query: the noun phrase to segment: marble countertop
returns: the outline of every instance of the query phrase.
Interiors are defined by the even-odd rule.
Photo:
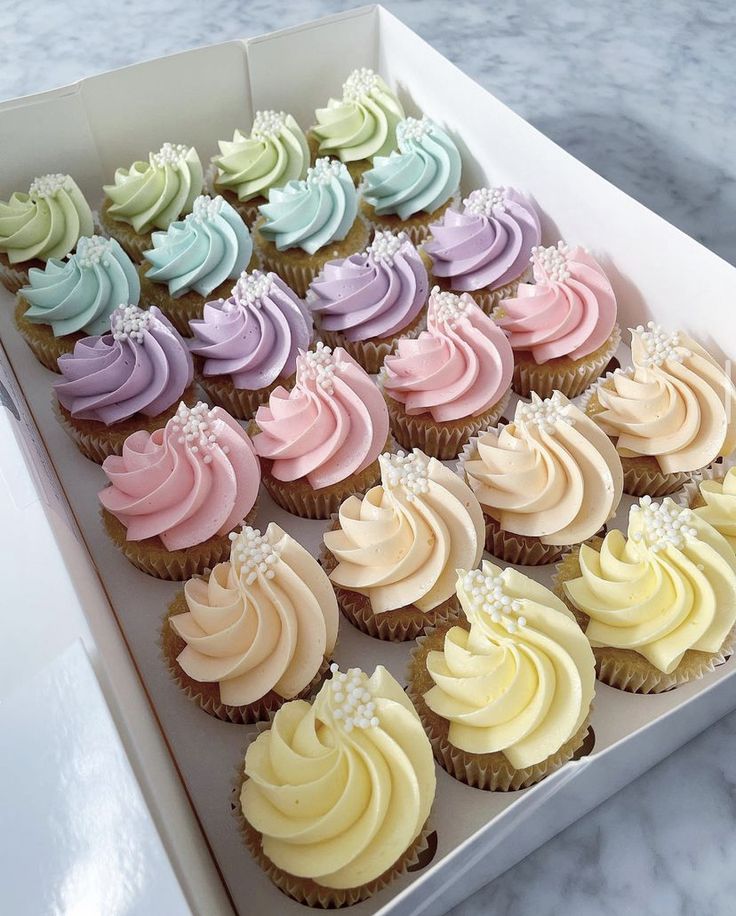
[[[640,2],[636,0],[564,0],[563,4],[528,0],[498,0],[488,5],[468,0],[385,1],[385,5],[463,69],[571,153],[732,263],[736,263],[736,106],[734,99],[736,64],[727,37],[736,31],[736,7],[731,0]],[[457,908],[454,916],[488,913],[584,916],[593,912],[707,916],[734,912],[736,884],[736,712],[727,717]],[[0,0],[6,50],[0,63],[0,99],[66,84],[86,75],[206,43],[262,33],[356,5],[323,0],[277,5],[262,0],[165,3],[160,0],[132,0],[104,10],[89,0],[38,0],[32,5]]]

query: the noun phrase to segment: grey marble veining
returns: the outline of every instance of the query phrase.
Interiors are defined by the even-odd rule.
[[[736,62],[736,5],[730,0],[617,0],[545,2],[530,0],[389,2],[384,4],[466,71],[575,156],[730,261],[736,264]],[[710,916],[736,912],[736,714],[732,714],[456,909],[455,916],[475,916],[482,913],[578,916],[621,913]],[[276,4],[259,0],[214,0],[208,3],[131,0],[113,7],[85,0],[0,1],[4,53],[0,61],[0,99],[66,84],[89,74],[198,45],[270,31],[355,5],[323,0]]]

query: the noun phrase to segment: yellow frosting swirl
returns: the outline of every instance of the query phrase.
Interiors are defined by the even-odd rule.
[[[618,452],[622,457],[654,456],[664,473],[688,472],[705,467],[718,457],[729,455],[736,445],[736,390],[730,378],[712,357],[696,342],[681,332],[668,333],[651,321],[646,329],[641,326],[631,331],[633,369],[614,373],[610,382],[597,388],[597,397],[603,409],[594,419],[605,432],[616,438]]]
[[[341,505],[339,512],[339,529],[324,534],[325,544],[339,562],[330,577],[335,584],[367,596],[376,614],[412,605],[426,612],[436,607],[454,594],[455,572],[458,567],[473,567],[480,561],[484,540],[484,522],[479,504],[463,481],[439,462],[414,449],[412,454],[380,455],[382,484],[370,489],[363,498],[352,496]]]
[[[184,671],[197,682],[219,683],[222,703],[238,706],[255,702],[272,690],[289,700],[308,686],[334,648],[338,625],[338,610],[333,590],[326,575],[313,557],[281,528],[271,522],[263,536],[247,526],[233,539],[230,561],[216,565],[208,579],[194,578],[185,584],[185,596],[189,612],[171,617],[170,624],[187,645],[176,659]]]
[[[435,793],[436,781],[432,750],[415,710],[398,682],[380,665],[370,678],[357,668],[341,674],[333,664],[333,679],[323,686],[313,704],[298,700],[286,704],[276,713],[270,730],[260,735],[247,751],[241,803],[244,816],[262,835],[263,850],[272,863],[292,875],[312,879],[323,886],[333,888],[356,888],[380,876],[401,857],[419,834],[429,814]]]
[[[630,511],[627,537],[617,530],[608,532],[599,551],[583,544],[580,551],[581,577],[563,583],[572,604],[590,618],[586,633],[592,645],[635,650],[663,673],[672,673],[688,649],[717,653],[736,620],[736,555],[722,535],[691,510],[677,506],[669,497],[657,504],[645,496]]]
[[[705,480],[700,485],[700,493],[707,505],[694,509],[695,514],[711,525],[726,538],[732,548],[736,551],[736,467],[732,467],[727,472],[722,480]]]
[[[589,713],[594,693],[595,660],[589,643],[564,603],[545,587],[511,568],[502,569],[485,560],[480,571],[458,570],[457,593],[471,628],[454,627],[446,634],[443,651],[431,651],[427,658],[427,669],[435,684],[424,696],[429,708],[449,722],[449,743],[475,755],[501,751],[517,770],[534,765],[554,754],[578,732]]]
[[[504,530],[521,535],[538,537],[544,544],[561,545],[578,543],[593,535],[614,515],[622,494],[623,474],[620,460],[611,442],[593,422],[558,391],[545,401],[532,393],[532,404],[518,402],[513,423],[480,435],[477,440],[477,457],[464,461],[464,468],[471,487],[487,514],[496,519]]]

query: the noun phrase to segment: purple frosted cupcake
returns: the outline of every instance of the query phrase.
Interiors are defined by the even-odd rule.
[[[312,319],[305,304],[277,274],[255,271],[241,274],[228,299],[218,299],[205,304],[203,318],[190,321],[190,327],[195,340],[189,344],[196,360],[197,380],[214,404],[223,407],[233,416],[240,419],[251,419],[260,405],[267,403],[271,392],[279,386],[290,387],[295,373],[298,351],[308,349],[312,339]]]
[[[475,189],[463,203],[463,211],[447,210],[441,221],[430,225],[431,237],[422,247],[430,259],[432,277],[442,289],[458,293],[469,292],[488,315],[502,299],[515,296],[519,282],[527,277],[533,247],[540,245],[541,231],[538,214],[529,198],[513,188],[500,188]]]
[[[54,385],[58,413],[64,426],[83,454],[100,464],[108,455],[121,453],[123,443],[130,434],[141,429],[153,432],[173,416],[181,401],[191,406],[196,403],[192,358],[183,339],[157,307],[144,310],[133,304],[116,308],[110,317],[111,332],[84,338],[75,344],[73,352],[62,355],[57,361],[62,380]]]
[[[416,337],[424,327],[429,284],[428,274],[419,252],[404,232],[396,234],[386,231],[376,230],[373,241],[365,252],[354,254],[346,258],[327,262],[321,273],[310,285],[307,300],[322,340],[332,348],[343,347],[368,373],[377,373],[386,357],[393,349],[399,337]]]

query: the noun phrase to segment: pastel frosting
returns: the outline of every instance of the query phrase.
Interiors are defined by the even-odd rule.
[[[557,246],[532,248],[534,284],[521,283],[515,297],[505,299],[500,303],[498,323],[508,333],[513,350],[529,351],[536,363],[541,364],[553,359],[563,357],[578,360],[594,352],[608,340],[615,326],[617,311],[616,297],[609,281],[601,266],[586,250],[578,246],[570,248],[562,241]]]
[[[144,256],[151,266],[145,274],[152,281],[166,284],[170,295],[175,298],[191,291],[205,297],[229,278],[236,279],[249,264],[253,251],[253,244],[247,227],[238,213],[220,196],[201,195],[194,200],[191,212],[183,219],[171,223],[166,231],[152,233],[153,249],[144,252]]]
[[[405,412],[410,415],[430,414],[437,422],[451,421],[481,414],[500,401],[510,388],[513,375],[513,353],[505,334],[476,304],[468,294],[458,296],[435,287],[429,299],[427,314],[427,328],[416,339],[400,338],[394,354],[386,356],[382,383],[388,395],[404,405]]]
[[[381,392],[364,370],[341,348],[331,349],[318,342],[315,351],[301,352],[298,358],[295,385],[290,391],[280,386],[271,393],[268,406],[259,407],[255,419],[261,431],[253,438],[257,455],[272,461],[271,474],[276,480],[291,481],[305,478],[314,489],[328,487],[362,471],[375,461],[386,443],[389,429],[388,412]]]
[[[472,291],[484,288],[495,289],[516,280],[526,271],[534,248],[541,243],[541,231],[539,217],[530,199],[513,188],[500,187],[475,189],[464,202],[462,212],[452,208],[446,210],[441,220],[430,225],[431,238],[424,244],[424,250],[431,258],[433,275],[447,279],[453,290]]]
[[[72,353],[63,354],[57,361],[62,380],[54,385],[57,398],[75,419],[99,421],[109,426],[140,413],[150,417],[157,416],[177,402],[194,377],[192,358],[183,339],[156,306],[144,310],[132,305],[118,307],[110,316],[110,333],[84,338],[76,342]]]
[[[372,168],[364,174],[363,197],[378,215],[391,214],[406,219],[423,211],[431,213],[447,202],[458,191],[461,171],[461,159],[458,149],[448,134],[436,124],[426,118],[417,119],[409,117],[399,123],[396,129],[398,150],[387,156],[375,155]]]
[[[101,504],[125,526],[127,541],[138,541],[158,536],[166,549],[172,551],[195,546],[215,536],[226,534],[242,523],[255,504],[260,482],[260,466],[249,439],[241,425],[219,407],[211,408],[201,402],[191,409],[182,403],[174,417],[152,433],[140,429],[125,440],[121,456],[112,455],[105,459],[102,467],[111,485],[98,493]]]
[[[356,667],[340,673],[333,664],[333,678],[322,687],[312,705],[300,699],[284,704],[275,715],[270,729],[260,734],[247,750],[245,761],[245,780],[240,797],[243,816],[260,835],[265,855],[279,868],[292,875],[310,879],[327,888],[353,888],[373,881],[394,865],[418,837],[428,817],[436,791],[436,778],[431,746],[413,706],[398,682],[380,665],[370,677]],[[364,706],[363,714],[357,712],[358,704]]]
[[[255,113],[250,135],[235,129],[232,141],[218,141],[220,155],[213,158],[217,171],[216,186],[229,190],[237,194],[239,200],[246,201],[258,197],[267,197],[270,188],[281,187],[291,181],[305,178],[310,160],[310,154],[306,137],[294,118],[289,113],[264,110]]]
[[[362,498],[351,496],[339,507],[339,528],[324,533],[324,543],[339,563],[330,575],[333,584],[368,596],[373,613],[378,614],[412,605],[423,611],[430,611],[454,595],[457,568],[472,568],[480,561],[484,542],[484,523],[481,509],[471,491],[461,478],[438,461],[415,448],[412,453],[383,454],[380,459],[381,484],[370,489]]]
[[[416,319],[426,302],[428,291],[428,275],[418,251],[404,232],[394,234],[377,230],[371,244],[365,252],[354,254],[340,260],[328,261],[319,276],[311,283],[307,298],[311,311],[318,316],[321,328],[326,331],[343,333],[349,341],[362,341],[373,338],[382,338],[399,333]]]
[[[203,318],[190,321],[190,327],[194,336],[190,351],[204,360],[203,375],[207,377],[229,375],[235,388],[256,390],[269,386],[279,378],[288,378],[295,373],[298,353],[309,346],[312,335],[312,320],[306,305],[276,274],[254,271],[241,274],[228,299],[211,301],[205,304]]]
[[[590,618],[585,632],[592,646],[634,650],[665,674],[673,672],[689,649],[716,654],[736,622],[736,556],[723,536],[698,515],[666,498],[660,504],[645,496],[631,508],[626,536],[617,529],[606,534],[599,551],[584,543],[579,551],[581,577],[564,582],[565,592],[574,606]]]
[[[654,456],[664,473],[688,472],[703,468],[720,456],[728,456],[736,446],[736,390],[730,378],[717,362],[695,341],[681,332],[669,332],[650,321],[647,328],[640,326],[631,330],[632,370],[615,372],[606,383],[596,388],[596,395],[603,410],[594,419],[605,432],[616,438],[616,446],[621,457]]]
[[[179,144],[164,143],[158,152],[149,154],[148,161],[136,161],[128,168],[117,168],[114,177],[114,183],[103,186],[103,191],[110,202],[107,212],[114,219],[129,224],[139,233],[144,234],[155,228],[166,230],[170,224],[191,211],[195,198],[201,194],[203,186],[203,169],[195,148]]]
[[[272,690],[284,699],[291,699],[308,687],[334,649],[338,627],[338,610],[334,592],[325,573],[310,553],[276,524],[270,523],[264,534],[250,527],[230,535],[232,542],[230,560],[215,566],[207,579],[195,576],[186,583],[184,591],[188,612],[170,617],[170,624],[186,645],[176,660],[187,675],[197,682],[218,683],[221,701],[226,705],[243,706],[256,702]]]
[[[316,160],[314,166],[309,168],[305,179],[288,181],[283,187],[270,189],[268,202],[258,207],[264,221],[259,224],[259,231],[265,239],[273,242],[278,250],[298,247],[311,255],[332,242],[344,240],[354,223],[357,215],[358,201],[357,192],[347,168],[339,161],[322,158]]]
[[[23,316],[31,322],[49,325],[56,337],[83,331],[92,335],[104,332],[109,326],[109,316],[122,303],[138,304],[140,293],[139,277],[133,263],[116,240],[93,235],[78,239],[76,251],[64,261],[57,258],[49,258],[44,269],[29,268],[27,284],[19,294],[30,305]]]
[[[404,117],[403,107],[396,95],[378,74],[367,67],[353,70],[344,84],[341,100],[330,98],[326,107],[317,109],[315,113],[317,124],[311,129],[320,142],[318,151],[323,154],[334,154],[344,162],[351,162],[389,154],[396,145],[396,126]]]
[[[71,252],[81,237],[91,236],[94,231],[94,223],[91,210],[79,187],[68,174],[47,174],[34,179],[27,193],[15,192],[7,202],[0,201],[0,252],[4,253],[11,264],[37,259],[46,261],[52,258],[62,258]]]
[[[448,740],[453,746],[475,755],[502,752],[512,766],[520,770],[540,763],[558,752],[582,727],[590,711],[595,685],[595,657],[572,612],[546,587],[510,567],[502,569],[485,560],[481,569],[470,571],[458,569],[457,594],[470,627],[453,626],[446,634],[442,651],[430,651],[427,657],[427,669],[435,685],[423,696],[430,709],[449,723]]]
[[[497,520],[504,531],[538,538],[546,545],[574,544],[592,536],[614,515],[622,495],[623,477],[621,462],[610,440],[584,413],[558,391],[544,401],[533,393],[531,403],[518,401],[513,423],[489,430],[479,436],[464,462],[464,469],[470,485],[486,513]]]
[[[700,494],[706,505],[693,509],[696,515],[704,521],[711,525],[726,538],[732,548],[736,551],[736,468],[731,467],[721,479],[704,480],[699,486]]]

